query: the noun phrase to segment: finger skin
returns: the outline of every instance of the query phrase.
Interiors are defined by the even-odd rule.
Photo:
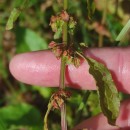
[[[48,86],[50,87],[59,85],[60,65],[60,60],[57,60],[52,52],[48,51],[40,51],[38,52],[33,52],[16,55],[11,61],[10,64],[10,70],[13,76],[18,80],[25,83],[35,85],[44,86]],[[130,93],[130,64],[130,48],[103,48],[99,49],[90,49],[86,50],[85,55],[89,57],[91,57],[99,61],[108,67],[108,68],[111,72],[113,78],[119,90],[128,93]],[[72,65],[68,65],[66,69],[66,85],[70,86],[75,88],[92,90],[96,89],[96,85],[94,80],[92,76],[88,73],[89,68],[88,64],[84,61],[79,68],[76,68]]]
[[[102,114],[100,114],[96,116],[84,121],[75,127],[73,130],[130,130],[130,100],[128,100],[124,101],[121,105],[120,112],[118,119],[117,118],[116,125],[118,126],[112,126],[107,123],[107,121],[106,117]]]

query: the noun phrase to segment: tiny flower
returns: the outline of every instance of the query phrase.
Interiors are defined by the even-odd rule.
[[[50,42],[48,47],[51,49],[55,47],[56,46],[56,42],[52,41]]]
[[[56,92],[52,95],[51,100],[51,104],[52,102],[53,109],[57,109],[61,108],[65,100],[67,100],[67,98],[70,98],[71,94],[70,92],[60,89],[58,89],[60,90]]]
[[[69,15],[66,11],[62,11],[60,15],[60,16],[64,21],[68,22],[69,20]]]

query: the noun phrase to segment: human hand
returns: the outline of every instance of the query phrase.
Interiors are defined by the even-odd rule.
[[[13,76],[20,81],[29,84],[43,86],[50,86],[50,87],[59,85],[60,65],[60,60],[57,60],[53,54],[49,51],[40,51],[38,52],[33,52],[21,54],[16,56],[11,60],[10,65],[10,70]],[[121,91],[125,93],[130,93],[130,48],[123,48],[125,49],[117,48],[103,48],[101,49],[90,49],[86,51],[86,55],[95,59],[105,64],[110,71],[119,91]],[[86,62],[83,62],[79,68],[75,68],[73,65],[69,65],[66,70],[66,85],[71,86],[75,88],[81,89],[92,90],[96,89],[96,85],[94,80],[92,76],[90,75],[88,71],[89,67]],[[101,114],[86,120],[81,123],[74,128],[74,130],[81,130],[86,128],[89,130],[119,130],[119,128],[112,126],[111,126],[107,123],[107,119]],[[117,120],[117,125],[121,127],[124,130],[130,130],[130,119],[129,115],[130,111],[130,101],[128,100],[123,102],[122,103],[120,111],[120,114]]]

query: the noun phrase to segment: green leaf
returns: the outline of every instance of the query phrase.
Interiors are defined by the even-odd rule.
[[[15,8],[12,10],[6,25],[6,30],[9,30],[13,28],[13,25],[14,23],[17,19],[21,13],[21,12],[27,8],[31,7],[33,5],[38,1],[34,0],[23,0],[25,1],[21,0],[14,3],[15,6],[18,6],[18,8]]]
[[[21,53],[22,52],[31,51],[35,51],[40,50],[47,49],[48,46],[46,40],[38,35],[37,33],[30,29],[25,28],[21,28],[19,27],[17,28],[16,29],[16,40],[17,52]]]
[[[100,104],[103,114],[107,117],[109,124],[114,125],[116,124],[116,120],[119,114],[120,101],[119,97],[118,92],[115,85],[111,75],[108,69],[102,64],[90,58],[85,58],[87,61],[90,67],[89,70],[90,74],[92,74],[96,81],[96,84],[98,88],[99,97],[100,101]]]
[[[128,20],[128,21],[119,34],[116,39],[116,41],[123,42],[125,40],[126,36],[128,33],[130,29],[130,20]]]
[[[19,9],[14,8],[12,11],[7,23],[6,28],[6,30],[9,30],[13,28],[13,25],[15,21],[16,21],[19,16],[21,12]]]
[[[54,37],[54,39],[59,39],[62,35],[62,28],[60,28],[55,32]]]
[[[5,126],[6,126],[8,130],[13,130],[11,129],[15,130],[15,129],[12,128],[17,128],[16,130],[18,130],[18,128],[29,128],[28,130],[42,130],[42,119],[40,113],[37,109],[30,105],[23,103],[20,104],[7,106],[0,109],[0,118]],[[4,130],[6,129],[2,129],[0,130]]]
[[[62,35],[62,30],[64,23],[64,21],[60,19],[58,19],[53,23],[51,23],[51,27],[53,32],[55,32],[54,35],[54,39],[59,39]]]
[[[88,63],[90,67],[89,70],[90,74],[92,74],[96,82],[97,88],[98,88],[98,92],[99,96],[100,104],[103,114],[107,117],[108,121],[108,123],[112,125],[116,125],[116,120],[119,114],[120,100],[117,89],[116,88],[115,84],[112,78],[110,71],[102,64],[98,62],[93,59],[85,57],[84,55],[78,52],[77,53],[77,54],[84,58]]]
[[[45,98],[49,98],[51,95],[53,90],[51,89],[53,88],[49,88],[47,87],[46,89],[46,87],[32,86],[32,89],[39,92],[41,96]]]
[[[7,130],[6,126],[3,120],[0,118],[0,130]]]
[[[88,104],[91,111],[91,115],[94,116],[100,113],[101,112],[101,108],[99,103],[99,99],[98,96],[97,91],[91,91],[91,93],[88,99],[87,104]]]
[[[77,112],[81,112],[83,109],[83,107],[84,109],[87,104],[87,101],[89,97],[90,93],[91,95],[90,91],[85,91],[83,95],[82,93],[82,101],[79,106],[77,110]]]
[[[37,0],[23,0],[25,1],[21,0],[16,0],[18,1],[13,1],[13,6],[16,7],[24,8],[28,8],[32,6],[38,2]]]

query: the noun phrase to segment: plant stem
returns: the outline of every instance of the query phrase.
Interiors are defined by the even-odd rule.
[[[68,0],[64,0],[63,3],[64,1],[63,6],[64,6],[64,10],[67,10],[68,8]]]
[[[115,3],[115,16],[119,15],[118,14],[119,2],[119,0],[116,0]]]
[[[106,20],[107,10],[108,1],[106,0],[105,1],[105,5],[103,10],[103,14],[102,18],[101,25],[104,26]],[[99,35],[98,47],[102,47],[103,45],[103,40],[104,38],[102,34]]]
[[[48,105],[48,108],[44,118],[44,126],[43,130],[48,130],[48,126],[46,125],[48,125],[48,121],[46,120],[48,120],[48,116],[52,108],[52,104],[50,102]]]
[[[64,57],[61,58],[61,63],[60,78],[60,89],[65,89],[65,75],[66,61]],[[66,104],[64,103],[61,108],[61,129],[63,130],[67,130],[67,126],[66,115]],[[67,31],[68,27],[68,23],[66,21],[63,26],[63,38],[62,36],[63,43],[67,45],[68,41],[67,43],[68,39],[68,35]],[[68,0],[64,0],[63,2],[64,10],[67,10],[68,6]]]
[[[62,56],[61,61],[60,74],[60,86],[59,84],[60,89],[65,89],[65,72],[66,62],[64,58]]]

